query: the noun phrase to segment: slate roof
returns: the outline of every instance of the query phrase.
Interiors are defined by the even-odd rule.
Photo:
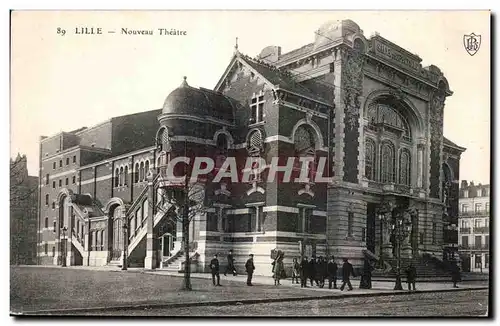
[[[271,83],[275,86],[279,86],[279,88],[291,92],[325,103],[329,103],[310,87],[306,87],[298,82],[294,80],[292,75],[286,72],[280,70],[274,66],[265,63],[261,61],[260,62],[247,56],[243,55],[240,58],[254,69]]]

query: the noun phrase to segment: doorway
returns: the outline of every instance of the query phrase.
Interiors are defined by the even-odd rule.
[[[163,257],[166,258],[170,257],[174,247],[175,236],[170,233],[165,233],[164,235],[160,237],[161,242],[162,254]]]
[[[366,243],[367,249],[373,253],[375,253],[376,241],[375,233],[376,233],[375,221],[376,219],[376,204],[374,203],[367,203],[367,210],[366,239]]]

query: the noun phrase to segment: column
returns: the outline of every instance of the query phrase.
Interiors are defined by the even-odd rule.
[[[148,214],[146,222],[147,224],[146,255],[145,259],[144,264],[145,269],[156,269],[156,252],[154,246],[154,237],[155,239],[154,230],[154,212],[153,212],[155,196],[154,190],[154,186],[153,182],[155,175],[155,170],[151,168],[147,176],[148,184],[148,206],[147,210]]]
[[[89,257],[91,248],[90,247],[90,222],[88,221],[85,222],[84,231],[84,241],[83,246],[84,244],[85,255],[83,258],[83,263],[81,263],[85,266],[88,266],[89,264]]]
[[[419,188],[423,188],[423,175],[424,171],[423,164],[423,144],[419,144],[417,147],[417,187]]]
[[[67,202],[67,207],[65,207],[67,214],[68,219],[67,224],[67,231],[66,233],[67,239],[65,244],[66,248],[65,248],[67,260],[66,262],[67,266],[73,266],[74,264],[74,258],[75,258],[72,251],[72,244],[73,222],[73,209],[71,199],[69,198]]]
[[[382,221],[383,227],[382,225],[383,233],[383,238],[382,253],[384,258],[392,258],[393,256],[393,249],[392,245],[390,241],[391,233],[390,225],[389,225],[386,220]],[[386,219],[389,219],[392,213],[392,212],[388,213],[387,212]]]

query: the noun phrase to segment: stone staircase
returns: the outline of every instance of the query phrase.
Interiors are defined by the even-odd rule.
[[[160,269],[170,272],[177,272],[181,273],[182,264],[184,260],[184,251],[180,251],[175,254],[175,256],[163,262],[162,263],[162,268]]]
[[[437,278],[450,277],[451,269],[451,262],[442,261],[429,255],[425,255],[412,258],[401,258],[401,273],[404,278],[405,276],[405,270],[411,262],[416,269],[417,278]],[[395,277],[397,272],[397,261],[395,258],[383,260],[393,268],[384,271],[376,270],[371,274],[375,277]]]

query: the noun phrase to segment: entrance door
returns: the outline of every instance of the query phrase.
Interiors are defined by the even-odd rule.
[[[123,233],[122,220],[120,219],[113,219],[113,223],[112,246],[112,260],[117,260],[121,257],[123,249]]]
[[[173,249],[174,243],[174,238],[171,233],[167,233],[162,236],[162,256],[165,257],[170,257]]]
[[[375,253],[375,230],[376,232],[375,224],[376,214],[375,207],[376,209],[376,204],[372,203],[368,203],[367,206],[367,215],[366,236],[366,241],[367,249],[373,253]]]

